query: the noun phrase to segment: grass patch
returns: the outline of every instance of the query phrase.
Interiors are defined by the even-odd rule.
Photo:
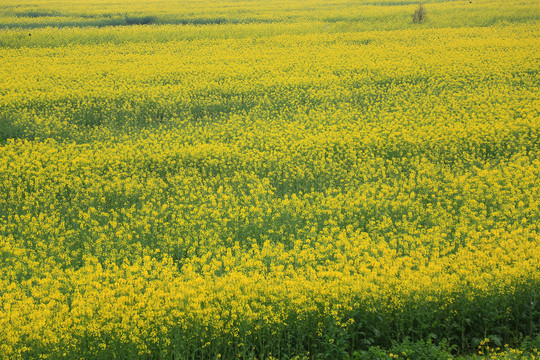
[[[21,18],[38,18],[57,17],[61,16],[63,15],[59,12],[50,10],[28,10],[26,11],[17,12],[16,11],[15,16]]]

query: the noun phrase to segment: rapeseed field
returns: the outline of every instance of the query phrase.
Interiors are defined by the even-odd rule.
[[[540,359],[540,5],[535,0],[435,0],[423,3],[427,18],[413,22],[417,0],[266,0],[80,0],[0,0],[0,359],[487,359]]]

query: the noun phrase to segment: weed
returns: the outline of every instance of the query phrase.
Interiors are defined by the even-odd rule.
[[[423,23],[426,19],[426,12],[425,7],[421,4],[420,3],[417,9],[416,9],[412,15],[412,17],[413,23],[418,24]]]

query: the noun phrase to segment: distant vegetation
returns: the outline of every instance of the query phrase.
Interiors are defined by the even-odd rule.
[[[290,25],[297,24],[302,31],[313,31],[313,25],[328,23],[333,24],[338,23],[339,27],[332,26],[331,31],[395,30],[408,27],[411,22],[411,16],[419,7],[418,0],[388,1],[361,1],[351,3],[335,0],[311,0],[306,6],[297,1],[275,0],[271,1],[255,0],[248,3],[236,1],[217,3],[207,3],[208,0],[185,1],[155,0],[131,2],[126,0],[112,2],[101,0],[97,1],[61,2],[51,0],[33,1],[4,0],[0,9],[0,28],[15,29],[37,29],[51,27],[99,27],[145,25],[195,25],[200,26],[216,24],[265,24],[272,23]],[[502,10],[500,1],[460,1],[434,0],[422,5],[424,9],[429,6],[430,19],[426,26],[435,28],[473,26],[488,26],[508,22],[534,22],[540,19],[540,13],[536,0],[514,1]],[[289,33],[290,29],[286,26],[281,28],[282,32]],[[223,35],[229,36],[228,30]],[[306,27],[306,22],[312,25]]]

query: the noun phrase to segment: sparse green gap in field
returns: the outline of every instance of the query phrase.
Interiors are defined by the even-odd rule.
[[[3,1],[0,15],[0,359],[338,359],[537,359],[540,355],[540,162],[539,5],[534,1],[429,1],[419,6],[418,1],[249,1],[165,0]]]

